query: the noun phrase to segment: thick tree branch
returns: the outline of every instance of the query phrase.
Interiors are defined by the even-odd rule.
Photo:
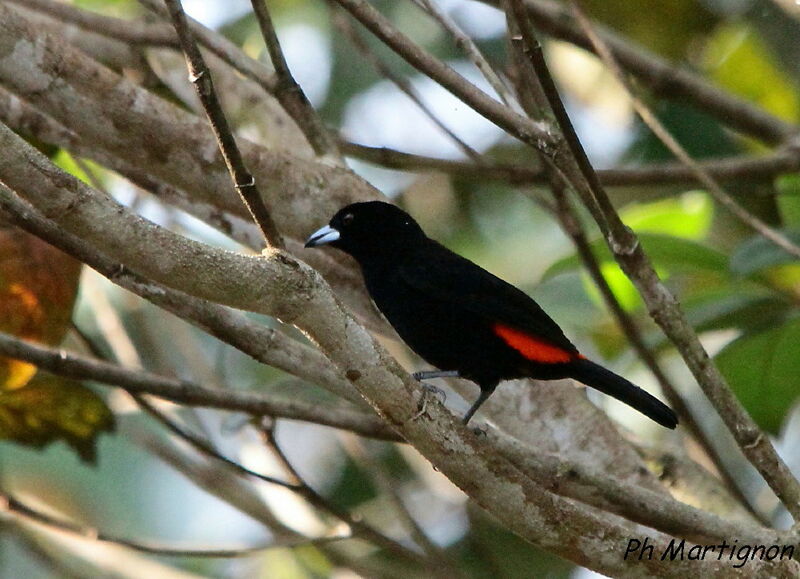
[[[6,188],[0,185],[0,206],[16,225],[45,240],[88,265],[120,286],[183,319],[260,362],[274,367],[321,386],[334,394],[363,407],[364,401],[352,387],[318,351],[290,338],[284,333],[249,320],[246,316],[218,305],[143,279],[94,249],[78,238],[63,231],[21,201]]]
[[[492,431],[489,435],[491,445],[550,490],[623,515],[635,521],[683,536],[709,539],[734,536],[744,540],[767,544],[785,542],[783,534],[741,523],[731,523],[643,487],[620,480],[574,462],[566,462],[555,456],[538,452],[501,433]],[[157,376],[149,373],[123,369],[111,363],[88,359],[24,342],[0,333],[0,354],[30,361],[49,371],[64,376],[113,384],[134,392],[149,393],[183,403],[194,404],[199,400],[202,405],[215,408],[240,410],[254,414],[305,420],[351,430],[356,433],[380,438],[380,423],[364,415],[361,422],[351,419],[354,414],[341,413],[332,408],[326,420],[319,420],[313,406],[294,403],[294,407],[255,396],[243,397],[235,391],[221,390],[209,395],[209,389],[187,382]],[[176,433],[205,454],[209,454],[208,445],[179,429]],[[244,470],[244,474],[264,479],[261,475]],[[360,428],[360,424],[368,424],[371,419],[375,427]],[[185,396],[179,392],[192,389],[192,396]],[[384,437],[394,439],[390,432],[384,429]],[[270,478],[267,483],[287,484]],[[214,459],[225,459],[212,452]],[[296,483],[290,483],[291,490],[296,490]]]
[[[14,11],[0,3],[0,84],[43,114],[60,124],[83,149],[80,154],[104,164],[113,159],[118,164],[110,166],[118,171],[123,164],[190,194],[193,199],[245,218],[250,217],[236,194],[207,122],[136,85],[98,63],[57,36],[47,34]],[[379,198],[382,194],[349,171],[292,155],[284,151],[270,150],[239,138],[245,163],[260,184],[265,203],[284,235],[302,239],[343,206],[353,201]],[[28,58],[34,50],[40,58]]]
[[[734,537],[766,544],[791,542],[786,533],[763,528],[757,525],[730,521],[672,499],[665,499],[661,494],[615,477],[610,477],[587,466],[575,462],[567,463],[555,456],[538,452],[514,439],[496,432],[489,432],[489,439],[496,448],[546,488],[556,492],[620,514],[634,521],[685,537],[701,538],[706,541],[721,537]]]

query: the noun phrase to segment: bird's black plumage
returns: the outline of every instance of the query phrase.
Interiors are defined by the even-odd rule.
[[[360,265],[368,291],[374,302],[404,341],[425,360],[441,370],[454,371],[479,385],[482,393],[465,416],[465,423],[503,380],[526,377],[540,379],[572,378],[612,396],[636,409],[663,426],[675,428],[677,417],[667,406],[634,384],[583,357],[554,321],[525,293],[429,238],[408,214],[388,203],[373,201],[352,204],[340,210],[327,225],[314,233],[306,243],[307,248],[328,244],[351,255]]]

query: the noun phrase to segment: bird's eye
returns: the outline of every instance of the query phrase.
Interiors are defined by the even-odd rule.
[[[347,213],[341,218],[342,225],[347,226],[351,224],[354,220],[354,215],[351,213]]]

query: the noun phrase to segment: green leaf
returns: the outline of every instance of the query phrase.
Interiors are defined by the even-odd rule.
[[[670,198],[648,203],[636,203],[628,206],[620,212],[623,221],[638,233],[659,233],[677,237],[695,240],[700,240],[706,237],[712,222],[713,214],[713,203],[707,194],[701,191],[689,191],[675,198]]]
[[[777,328],[755,334],[746,334],[725,347],[715,358],[717,364],[741,402],[759,425],[770,432],[777,433],[787,410],[792,406],[800,393],[800,356],[797,356],[797,345],[800,340],[800,320],[795,319]]]
[[[753,236],[739,245],[734,251],[730,259],[729,267],[732,272],[743,277],[750,276],[776,266],[798,263],[798,259],[762,236]],[[794,243],[800,245],[800,230],[781,230],[783,234]]]
[[[647,254],[652,258],[656,265],[668,271],[706,270],[714,272],[725,272],[728,266],[727,259],[722,253],[694,241],[668,235],[643,233],[638,236],[641,243]],[[577,255],[573,255],[555,262],[545,273],[545,278],[551,277],[564,272],[581,268],[581,261]],[[604,241],[600,239],[595,241],[591,245],[592,251],[600,262],[612,262],[613,258]]]
[[[76,162],[75,158],[67,151],[63,149],[59,149],[57,153],[51,157],[51,161],[57,166],[90,186],[94,186],[93,181],[83,168],[84,167],[90,169],[93,173],[92,177],[99,179],[105,174],[104,169],[90,160],[83,160],[83,167]]]
[[[642,304],[641,299],[635,287],[625,274],[615,262],[608,261],[600,263],[600,269],[604,277],[616,299],[625,311],[633,311]],[[581,276],[587,293],[594,302],[599,304],[603,302],[602,296],[594,283],[588,275]]]
[[[756,32],[744,23],[738,23],[721,26],[708,41],[704,55],[713,77],[721,86],[743,97],[775,115],[788,120],[797,120],[800,109],[800,100],[795,86]]]
[[[104,431],[113,431],[115,425],[114,416],[101,398],[90,389],[78,382],[39,371],[26,386],[10,391],[0,391],[0,439],[12,441],[37,448],[42,448],[56,440],[64,440],[73,448],[84,462],[94,464],[96,460],[96,438]]]
[[[749,331],[766,329],[781,324],[794,307],[788,300],[777,298],[773,291],[766,295],[762,292],[749,292],[739,289],[733,290],[726,288],[721,290],[703,294],[699,299],[690,299],[684,304],[689,322],[699,332],[736,328]]]

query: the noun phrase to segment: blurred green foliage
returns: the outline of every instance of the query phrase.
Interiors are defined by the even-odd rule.
[[[23,388],[7,391],[0,390],[0,439],[39,448],[43,447],[57,440],[64,440],[74,449],[83,461],[92,464],[96,461],[96,442],[100,433],[114,430],[114,416],[101,397],[79,382],[40,372]]]

